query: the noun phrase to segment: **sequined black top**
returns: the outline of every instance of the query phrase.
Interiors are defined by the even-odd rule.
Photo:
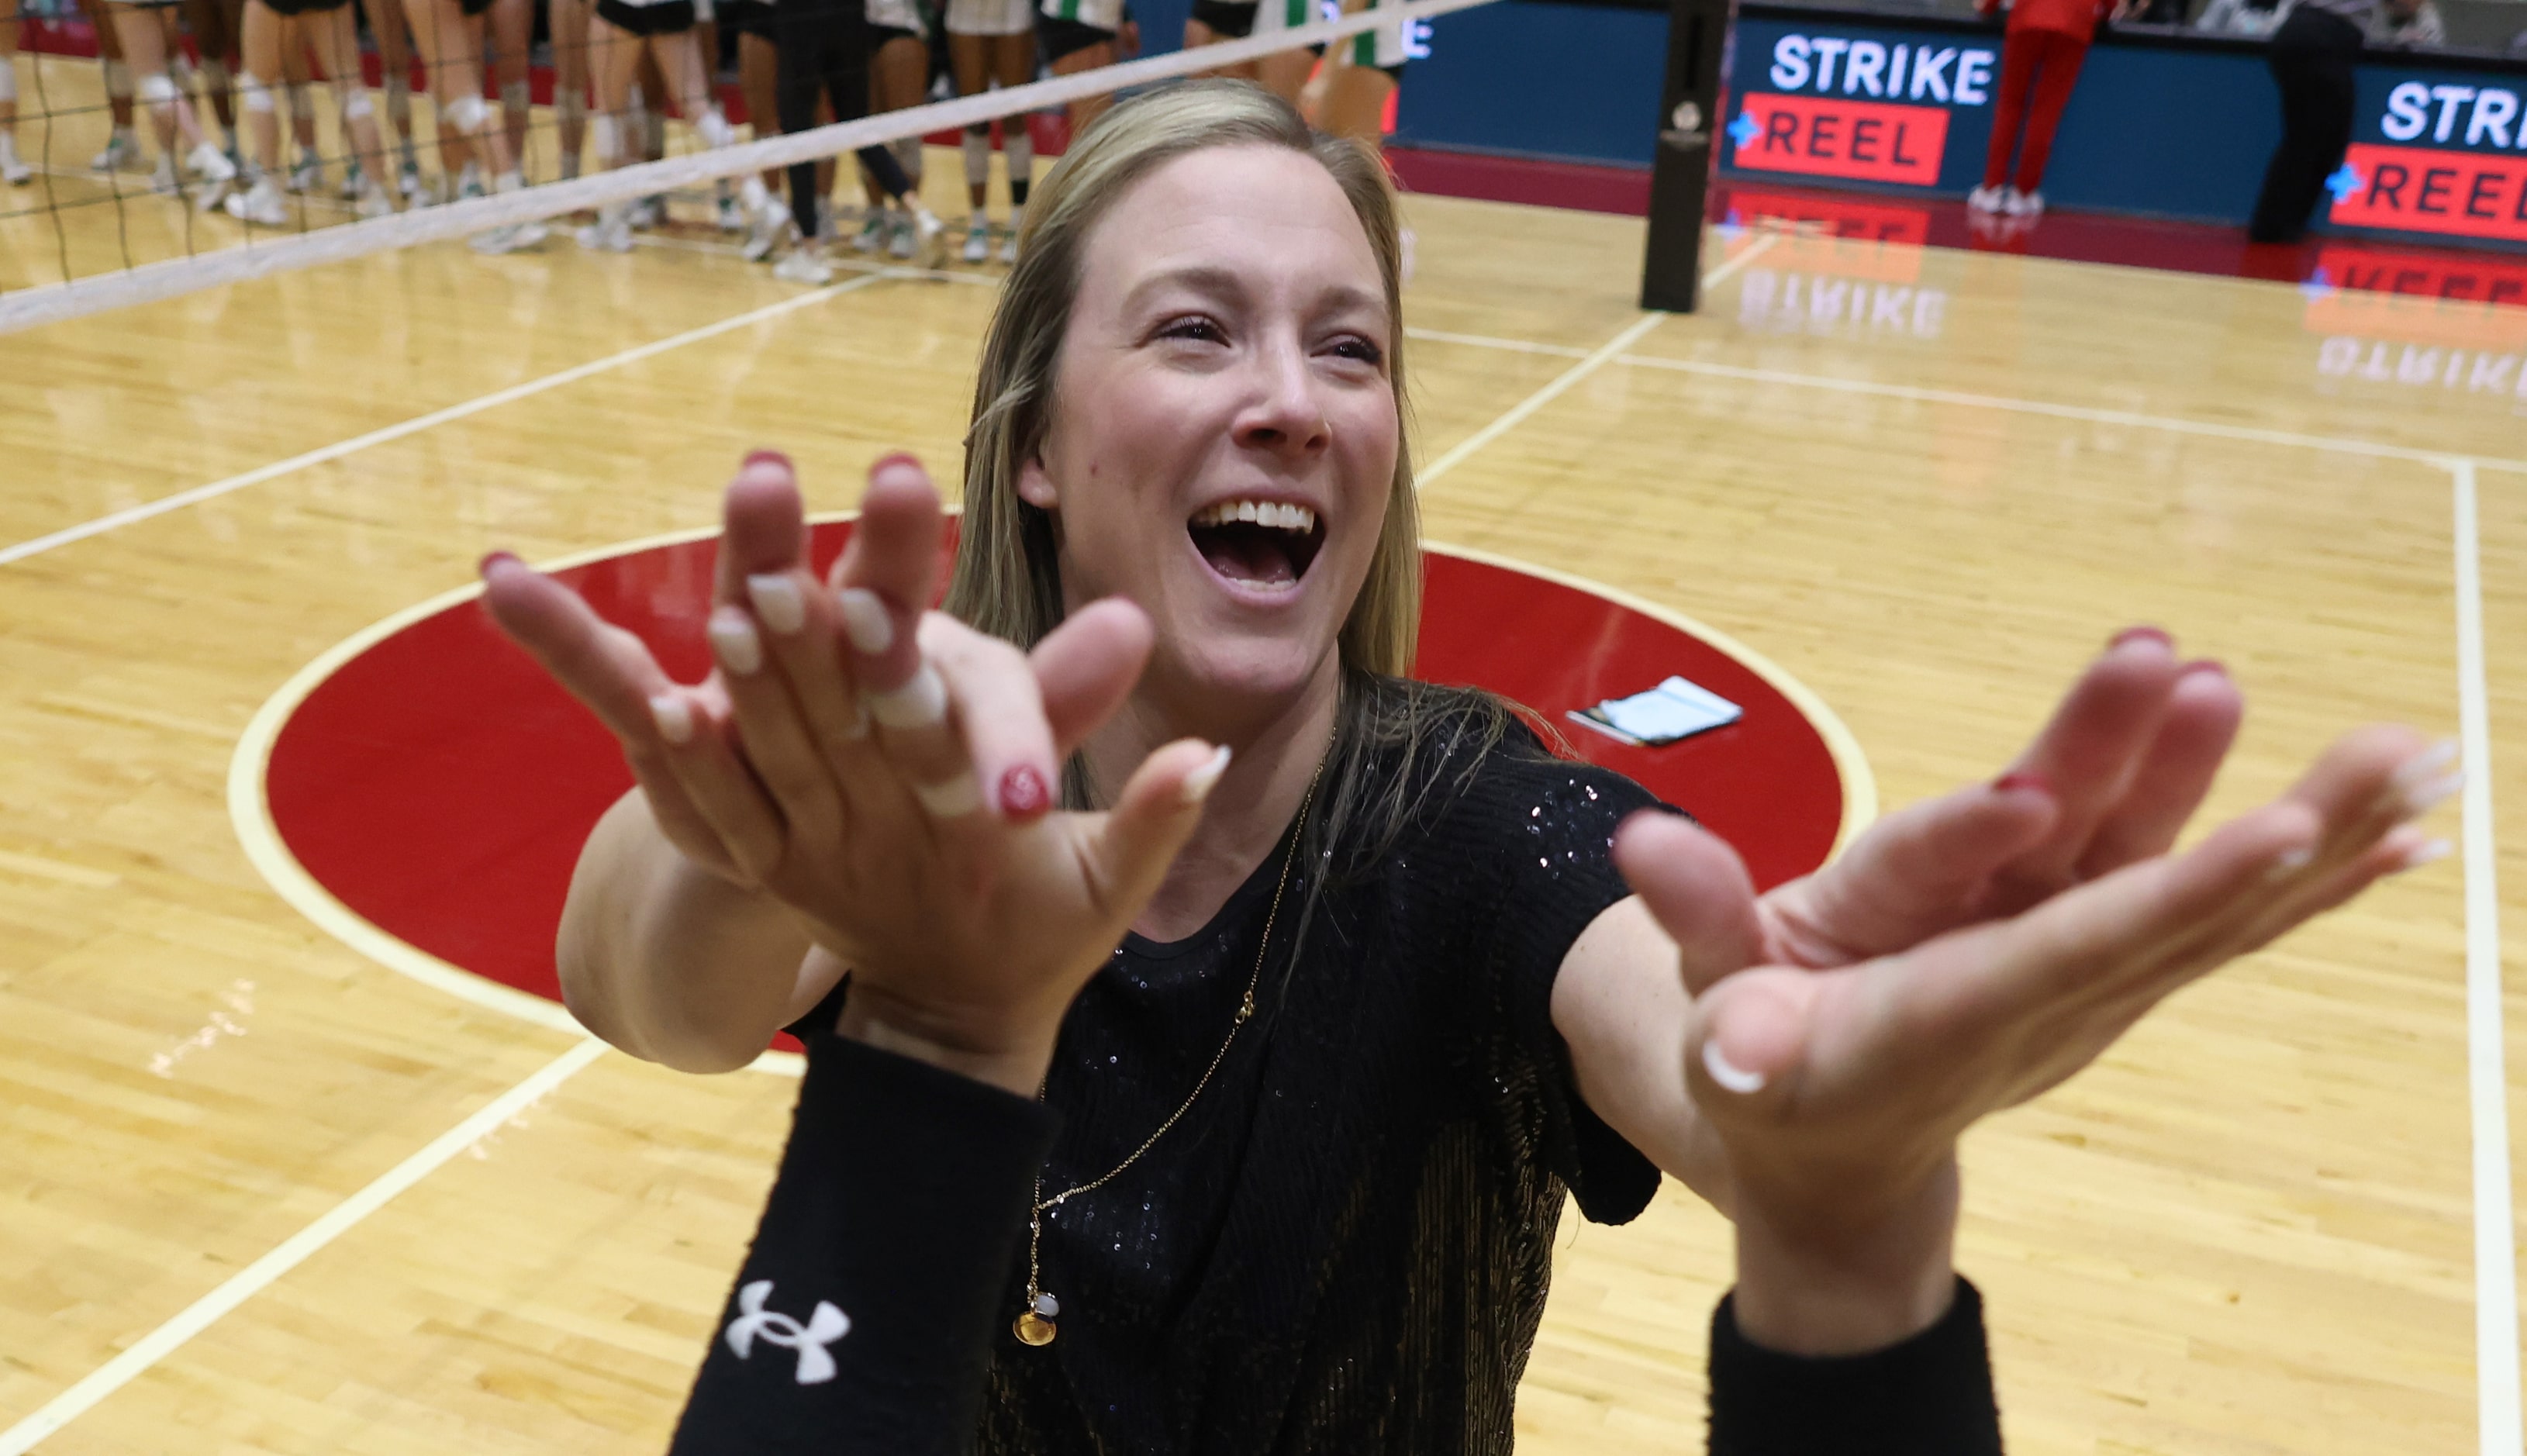
[[[1618,774],[1553,758],[1521,727],[1470,775],[1449,774],[1401,838],[1365,872],[1327,875],[1327,859],[1296,864],[1258,994],[1259,1014],[1184,1119],[1123,1176],[1046,1215],[1040,1282],[1060,1303],[1055,1343],[1031,1348],[1000,1328],[977,1449],[985,1453],[1408,1453],[1509,1452],[1514,1395],[1540,1319],[1566,1188],[1595,1222],[1627,1222],[1657,1191],[1658,1170],[1582,1104],[1549,1010],[1563,956],[1595,915],[1628,894],[1608,855],[1614,827],[1653,797]],[[1276,850],[1200,933],[1170,945],[1130,938],[1068,1014],[1045,1096],[1065,1120],[1042,1178],[1048,1195],[1108,1172],[1182,1103],[1224,1039],[1253,968],[1281,861]],[[1006,1291],[1009,1317],[1023,1306],[1023,1255]],[[1323,889],[1302,931],[1296,909]]]

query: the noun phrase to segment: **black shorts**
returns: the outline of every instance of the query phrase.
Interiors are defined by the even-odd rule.
[[[461,13],[468,17],[479,17],[488,13],[492,7],[494,0],[459,0]]]
[[[1256,0],[1195,0],[1188,19],[1202,23],[1217,36],[1227,38],[1243,38],[1252,35],[1258,7]]]
[[[276,14],[286,18],[336,10],[349,3],[349,0],[262,0]]]
[[[620,29],[639,36],[678,33],[693,28],[697,19],[694,0],[659,0],[655,3],[634,5],[622,0],[597,0],[595,11],[597,17]]]
[[[1081,22],[1039,14],[1037,24],[1039,45],[1048,66],[1067,56],[1097,45],[1114,41],[1116,34],[1114,30],[1091,26]]]
[[[762,0],[718,0],[716,11],[718,22],[722,28],[738,34],[751,34],[767,39],[773,37],[774,7]]]
[[[902,27],[871,25],[867,28],[867,41],[868,53],[872,60],[888,45],[898,40],[908,40],[927,45],[925,37],[918,31]]]

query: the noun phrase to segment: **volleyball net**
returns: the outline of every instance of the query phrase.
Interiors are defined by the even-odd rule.
[[[777,135],[765,125],[748,130],[679,116],[665,156],[565,178],[555,160],[556,108],[534,105],[522,185],[442,199],[403,197],[404,179],[354,174],[353,121],[386,113],[369,99],[380,75],[372,53],[360,85],[332,88],[313,80],[293,98],[268,78],[251,107],[275,118],[287,162],[226,179],[183,137],[159,147],[149,107],[167,104],[167,81],[140,98],[136,133],[159,157],[153,167],[123,152],[135,138],[114,123],[134,113],[95,80],[105,69],[97,59],[41,53],[47,21],[28,10],[16,62],[16,156],[29,177],[0,194],[0,334],[242,281],[395,249],[489,236],[503,243],[558,219],[610,218],[669,196],[699,200],[707,217],[716,194],[762,197],[751,181],[795,164],[835,160],[847,190],[860,150],[1000,123],[1003,133],[1089,97],[1117,96],[1192,75],[1216,73],[1317,47],[1337,66],[1350,63],[1343,41],[1376,32],[1413,34],[1432,19],[1492,0],[1407,0],[1214,44],[1177,50]],[[503,124],[503,105],[460,94],[438,114],[423,95],[410,101],[420,132],[409,152],[387,140],[383,170],[401,173],[405,157],[440,161],[439,129],[460,122],[469,136]],[[253,207],[268,207],[277,171],[304,184],[262,223],[239,217],[238,199],[266,182]],[[620,149],[640,147],[639,128],[595,112],[588,129]],[[187,117],[203,146],[228,152],[206,107]],[[210,68],[199,60],[168,69],[180,95]],[[568,231],[554,229],[539,249],[580,251]],[[242,130],[251,111],[239,85],[236,111]],[[439,168],[422,185],[453,189]],[[644,97],[645,109],[666,110],[663,99]]]

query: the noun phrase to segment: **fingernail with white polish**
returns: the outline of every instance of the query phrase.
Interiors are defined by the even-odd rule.
[[[2405,789],[2403,793],[2403,808],[2405,817],[2420,817],[2460,791],[2465,781],[2464,771],[2459,769]]]
[[[746,581],[748,595],[757,616],[767,628],[777,635],[786,636],[797,633],[804,626],[806,612],[803,597],[795,580],[784,574],[748,575]]]
[[[866,700],[867,705],[876,722],[891,729],[903,730],[928,728],[942,721],[946,715],[947,698],[944,683],[931,665],[924,660],[905,684],[893,692],[868,694]]]
[[[851,588],[839,593],[839,601],[848,637],[855,650],[866,655],[878,655],[888,651],[895,639],[895,629],[883,599],[867,589]]]
[[[1762,1074],[1740,1069],[1728,1061],[1715,1037],[1704,1042],[1702,1056],[1707,1073],[1724,1089],[1739,1095],[1747,1095],[1762,1090],[1766,1080]]]
[[[761,643],[750,619],[743,609],[730,605],[723,605],[713,610],[706,632],[719,664],[734,675],[747,676],[757,672],[762,664]]]
[[[649,698],[648,702],[654,725],[662,738],[671,745],[682,746],[689,743],[694,735],[694,721],[690,705],[678,695],[670,693]]]
[[[2437,778],[2457,760],[2459,746],[2454,740],[2441,740],[2398,766],[2390,777],[2390,788],[2400,794],[2407,794],[2416,787]]]
[[[2268,881],[2280,881],[2295,875],[2308,866],[2313,860],[2315,854],[2313,847],[2302,846],[2285,852],[2276,858],[2269,868],[2266,877]]]
[[[1194,770],[1182,781],[1181,792],[1184,804],[1188,806],[1197,806],[1204,802],[1219,781],[1231,758],[1231,749],[1225,745],[1219,745],[1208,759]]]
[[[2447,858],[2451,852],[2453,846],[2446,839],[2434,839],[2413,849],[2403,857],[2400,868],[2406,870],[2417,868]]]

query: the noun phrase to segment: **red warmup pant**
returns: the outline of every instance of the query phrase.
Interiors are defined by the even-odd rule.
[[[2019,150],[2016,186],[2024,193],[2038,189],[2058,125],[2089,47],[2089,38],[2033,26],[2009,30],[2005,37],[1992,130],[1984,183],[1996,188],[2006,181],[2013,146]],[[2017,146],[2022,120],[2025,125],[2024,146]]]

